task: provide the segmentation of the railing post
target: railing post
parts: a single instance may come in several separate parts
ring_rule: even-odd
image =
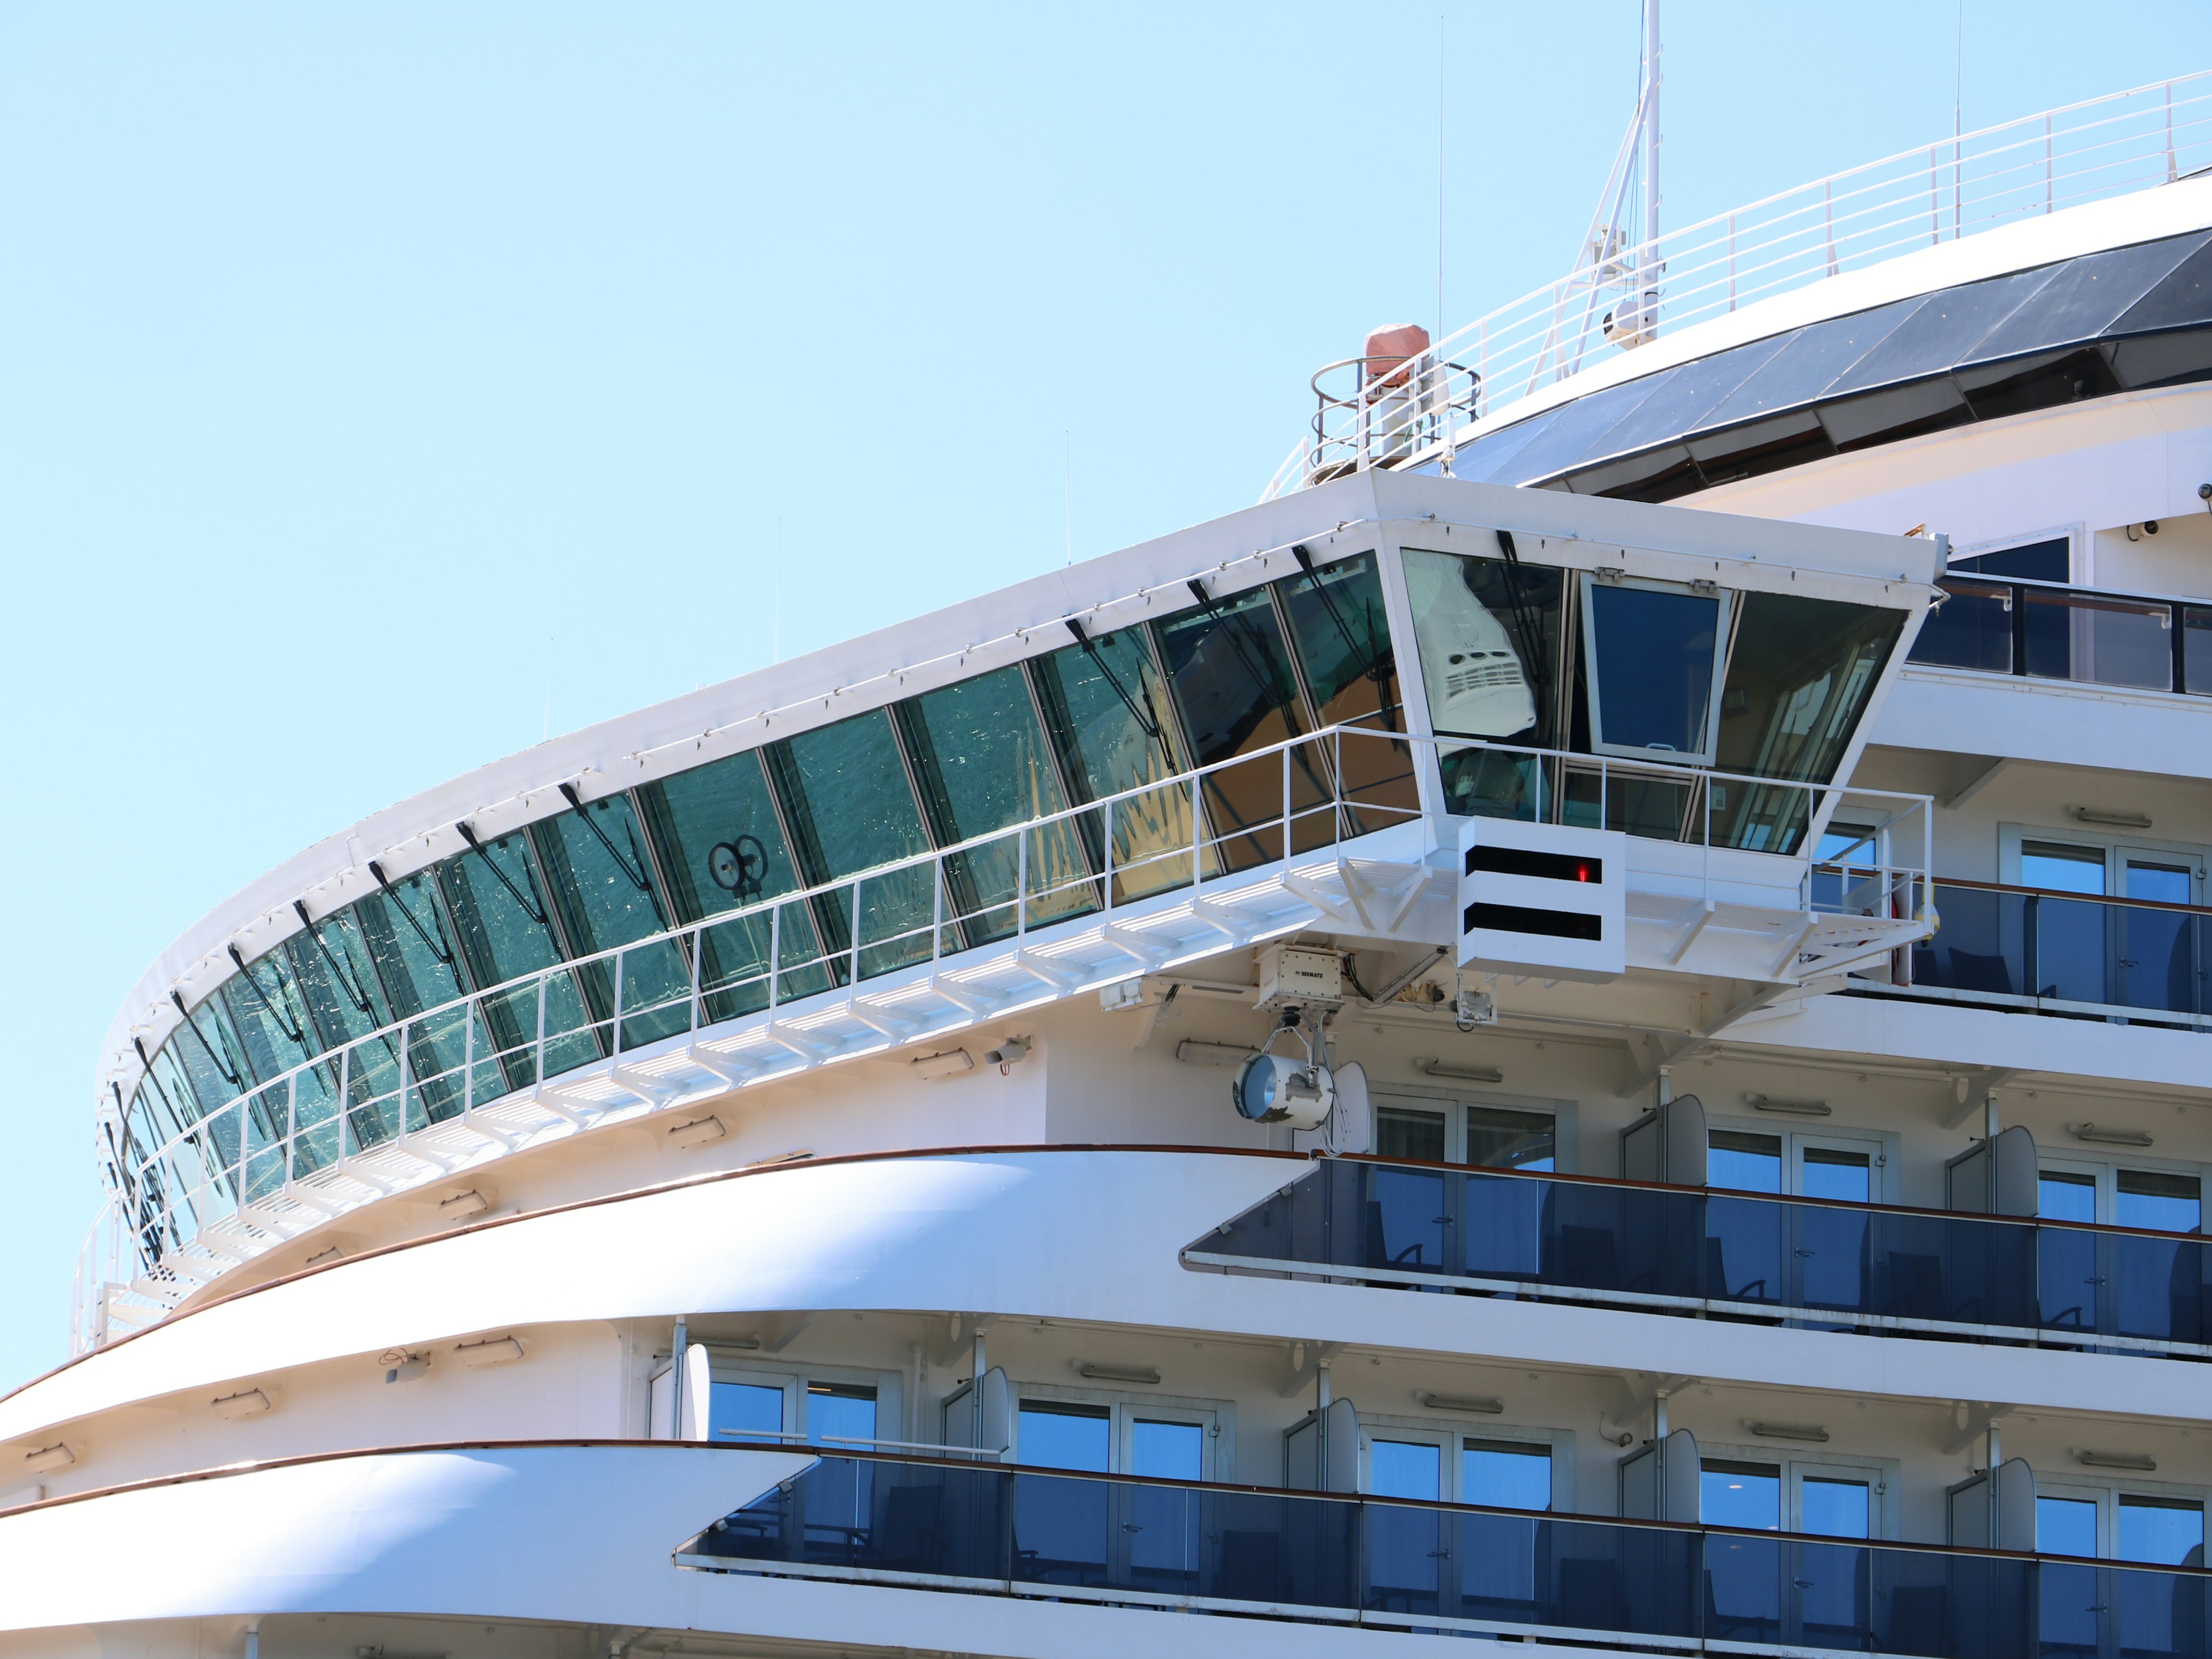
[[[849,984],[856,987],[860,977],[859,959],[860,946],[860,901],[862,881],[856,878],[852,887],[851,926],[849,949]]]
[[[1836,253],[1832,218],[1832,180],[1824,180],[1824,230],[1826,250],[1826,273],[1830,277],[1838,274],[1838,265]]]
[[[772,1015],[779,1005],[781,968],[781,915],[783,906],[779,903],[772,906],[770,913],[770,945],[768,977],[769,982],[768,1006]]]
[[[1737,240],[1736,215],[1732,211],[1729,217],[1729,311],[1732,313],[1737,307]]]
[[[465,1122],[473,1109],[474,1041],[481,1005],[474,1001],[464,1005],[465,1019],[464,1072],[464,1117]]]
[[[1114,886],[1115,878],[1114,861],[1115,846],[1113,829],[1114,802],[1109,799],[1103,809],[1104,815],[1103,826],[1103,910],[1110,915],[1114,904]]]
[[[2045,212],[2048,216],[2053,210],[2054,181],[2052,137],[2052,116],[2047,112],[2044,118],[2045,145],[2046,198],[2045,202]]]
[[[1017,879],[1016,906],[1017,940],[1025,938],[1026,906],[1025,902],[1028,880],[1028,860],[1029,834],[1026,828],[1017,829]]]
[[[2173,135],[2172,98],[2172,85],[2170,81],[2164,87],[2166,144],[2166,179],[2167,183],[2175,182],[2178,177],[2176,153]]]
[[[690,1023],[687,1029],[695,1032],[702,1029],[704,1023],[702,984],[704,936],[705,929],[702,927],[692,931],[690,936]]]
[[[2039,999],[2041,977],[2039,969],[2039,895],[2031,894],[2024,898],[2022,907],[2022,942],[2023,994],[2032,999]]]
[[[351,1132],[350,1107],[350,1059],[355,1045],[348,1045],[340,1051],[338,1101],[339,1125],[338,1156],[342,1161],[347,1155],[347,1139]]]
[[[933,858],[931,865],[933,882],[931,960],[933,969],[941,960],[941,945],[944,928],[944,908],[945,871],[942,855]]]
[[[1292,746],[1285,744],[1279,752],[1282,765],[1281,773],[1283,860],[1287,869],[1292,857],[1291,772],[1291,757]]]
[[[1929,182],[1931,228],[1931,246],[1940,242],[1940,211],[1937,178],[1937,149],[1932,145],[1929,154]]]
[[[536,1032],[534,1046],[534,1081],[541,1085],[547,1077],[546,1054],[547,996],[548,977],[541,973],[536,984]]]
[[[297,1131],[296,1099],[299,1073],[295,1069],[288,1079],[285,1130],[283,1152],[285,1185],[292,1182]]]
[[[1193,822],[1193,850],[1192,884],[1194,896],[1200,881],[1203,833],[1200,791],[1202,774],[1194,773],[1191,782],[1191,809]]]

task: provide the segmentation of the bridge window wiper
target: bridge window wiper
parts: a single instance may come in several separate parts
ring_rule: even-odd
[[[651,884],[641,871],[641,857],[635,863],[617,848],[592,816],[573,784],[563,781],[558,785],[559,791],[638,891],[652,896]],[[638,851],[633,840],[632,858],[635,858]]]
[[[481,843],[469,823],[463,821],[456,826],[469,848],[477,854],[530,917],[542,928],[550,928],[550,921],[541,907],[526,896]]]
[[[1079,623],[1072,617],[1066,620],[1066,625],[1084,653],[1148,736],[1156,742],[1160,741],[1163,734],[1155,719],[1132,697]]]
[[[377,861],[372,860],[368,866],[369,872],[384,894],[395,906],[436,959],[449,969],[455,968],[454,957],[449,946],[431,937],[387,878]]]
[[[306,931],[325,961],[340,988],[356,1010],[374,1023],[375,1018],[374,1008],[356,980],[331,950],[309,917],[303,901],[295,899],[294,908]]]
[[[179,1014],[185,1027],[189,1029],[220,1074],[235,1089],[243,1091],[244,1085],[237,1070],[217,1054],[187,1010],[179,993],[173,990],[169,996]]]
[[[258,998],[286,1036],[304,1052],[313,1054],[304,1033],[261,983],[251,967],[247,964],[234,942],[226,947],[239,973],[253,989]]]

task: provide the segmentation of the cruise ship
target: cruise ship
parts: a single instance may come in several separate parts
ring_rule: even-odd
[[[1933,142],[1682,229],[1657,228],[1656,72],[1570,274],[1444,337],[1396,325],[1283,397],[1284,467],[1239,511],[530,748],[361,821],[224,899],[143,972],[97,1057],[89,1128],[108,1199],[82,1250],[71,1359],[0,1400],[0,1659],[661,1659],[661,1656],[1409,1658],[1489,1640],[1574,1652],[2173,1656],[2212,1650],[2212,74]]]

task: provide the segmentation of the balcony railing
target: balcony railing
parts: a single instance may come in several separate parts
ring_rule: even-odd
[[[827,1457],[681,1547],[677,1562],[688,1567],[1331,1623],[1576,1639],[1674,1651],[1837,1651],[1992,1659],[2105,1654],[2197,1659],[2208,1651],[2206,1571],[1398,1501],[854,1455]]]
[[[1960,575],[1943,578],[1938,584],[1948,596],[1924,622],[1909,657],[1912,664],[2147,690],[2212,696],[2212,602],[2079,589],[2046,582]]]
[[[2076,894],[1986,883],[1940,879],[1932,884],[1942,919],[1940,932],[1911,951],[1909,986],[1891,988],[1899,993],[2061,1015],[2212,1030],[2212,907]]]
[[[1814,1328],[2212,1359],[2212,1237],[1565,1176],[1534,1174],[1346,1157],[1323,1160],[1301,1178],[1185,1250],[1192,1267],[1307,1273],[1342,1282],[1593,1304],[1675,1316],[1721,1317]]]

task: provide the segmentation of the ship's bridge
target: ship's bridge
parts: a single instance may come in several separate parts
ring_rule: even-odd
[[[78,1346],[329,1251],[333,1219],[407,1193],[457,1220],[489,1208],[483,1165],[609,1124],[638,1122],[678,1146],[721,1139],[732,1095],[872,1054],[948,1070],[977,1064],[961,1032],[1078,995],[1157,1003],[1176,968],[1300,934],[1364,952],[1376,1005],[1417,992],[1481,999],[1481,961],[1453,983],[1463,827],[1474,821],[1625,837],[1625,937],[1604,1013],[1692,987],[1698,1024],[1886,963],[1929,930],[1927,799],[1841,787],[1934,592],[1938,543],[1368,471],[539,746],[398,805],[311,849],[216,908],[150,969],[116,1022],[99,1073],[100,1149],[113,1196],[83,1268]]]

